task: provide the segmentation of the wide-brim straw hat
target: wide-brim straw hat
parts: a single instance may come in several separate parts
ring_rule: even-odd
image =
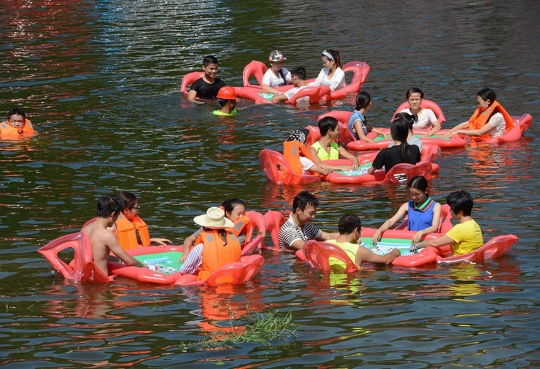
[[[223,229],[230,228],[234,227],[234,223],[229,219],[225,217],[225,213],[222,208],[216,207],[210,207],[205,214],[194,217],[194,222],[199,225],[206,228],[213,229]]]

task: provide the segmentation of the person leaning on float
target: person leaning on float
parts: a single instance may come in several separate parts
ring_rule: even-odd
[[[221,204],[220,208],[224,211],[226,218],[233,222],[234,226],[227,230],[234,234],[238,239],[242,247],[251,240],[246,239],[247,228],[250,222],[250,218],[246,214],[246,208],[245,203],[241,200],[233,197],[232,199],[226,200]],[[183,249],[184,251],[182,257],[180,258],[180,262],[185,262],[191,250],[196,244],[198,237],[203,231],[202,227],[185,239],[183,243]]]
[[[239,261],[241,256],[241,247],[238,239],[228,228],[234,227],[234,223],[230,219],[226,218],[223,209],[216,207],[210,207],[205,214],[194,217],[194,222],[204,228],[196,240],[196,245],[192,250],[179,271],[183,274],[193,274],[199,271],[198,275],[199,279],[203,279],[222,266],[229,263]]]
[[[149,246],[153,243],[161,245],[171,244],[170,240],[163,238],[150,238],[149,230],[147,225],[138,215],[140,208],[137,196],[132,193],[124,191],[118,194],[125,205],[115,224],[116,228],[116,234],[120,244],[125,249],[130,249],[140,247],[141,245],[145,247]],[[137,238],[139,235],[140,243]]]
[[[478,107],[474,113],[468,121],[459,124],[446,133],[444,137],[447,138],[455,134],[461,134],[474,137],[475,139],[484,140],[501,136],[508,131],[514,126],[513,120],[504,108],[496,101],[497,95],[491,88],[484,88],[477,93]]]
[[[291,73],[285,68],[283,66],[286,59],[282,53],[277,50],[275,50],[270,53],[269,58],[269,62],[270,66],[263,76],[262,81],[262,87],[265,92],[275,94],[281,93],[273,88],[288,85],[292,83],[292,78]]]

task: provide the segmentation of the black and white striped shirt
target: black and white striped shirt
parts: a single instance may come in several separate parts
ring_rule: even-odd
[[[311,223],[305,224],[303,231],[294,221],[291,215],[287,221],[283,225],[280,229],[278,238],[279,248],[291,248],[291,245],[298,240],[301,240],[305,242],[312,239],[316,239],[322,237],[322,231],[315,226]]]

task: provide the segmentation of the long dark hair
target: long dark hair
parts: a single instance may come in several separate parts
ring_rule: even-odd
[[[366,108],[370,103],[371,102],[371,98],[369,93],[363,91],[359,93],[358,92],[356,99],[356,105],[355,110],[360,111],[360,109]],[[372,131],[372,128],[368,123],[367,117],[364,114],[364,122],[366,126],[367,131],[370,132]]]
[[[414,120],[412,115],[405,113],[401,113],[396,115],[396,119],[392,122],[391,127],[391,135],[394,140],[401,142],[400,147],[400,157],[402,162],[408,162],[411,155],[411,148],[407,141],[409,130],[410,122]]]

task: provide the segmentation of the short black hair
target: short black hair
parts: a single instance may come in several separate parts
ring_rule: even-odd
[[[449,206],[454,213],[457,214],[461,212],[463,216],[470,216],[471,214],[474,202],[473,203],[473,198],[468,192],[463,190],[459,190],[449,194],[446,201]]]
[[[125,207],[124,201],[115,195],[110,196],[104,196],[98,201],[97,206],[97,217],[106,218],[116,213],[120,213]]]
[[[8,112],[7,117],[8,122],[10,120],[12,115],[19,115],[23,117],[23,119],[26,119],[26,115],[24,111],[20,108],[16,107],[12,107]]]
[[[306,80],[307,76],[307,73],[305,68],[301,66],[300,66],[293,68],[291,71],[291,76],[295,76],[300,79],[302,80]]]
[[[336,118],[328,116],[323,118],[318,121],[318,125],[321,137],[325,136],[327,134],[329,130],[335,130],[338,125],[338,121]]]
[[[347,235],[353,233],[356,229],[361,228],[361,222],[360,218],[356,215],[349,214],[342,217],[341,217],[338,223],[338,230],[341,236],[342,235]]]
[[[219,64],[218,61],[218,60],[215,56],[211,55],[207,56],[206,55],[204,59],[203,60],[203,64],[204,66],[208,66],[210,64]]]
[[[319,204],[318,200],[313,194],[306,190],[303,190],[296,195],[293,201],[293,214],[298,208],[303,211],[309,205],[313,206],[313,207],[317,208]]]

